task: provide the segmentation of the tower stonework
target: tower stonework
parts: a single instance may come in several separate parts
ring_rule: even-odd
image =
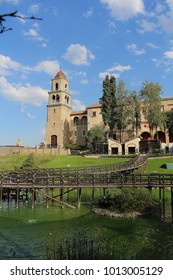
[[[68,81],[66,78],[65,74],[60,70],[56,75],[51,81],[51,90],[48,94],[47,116],[46,129],[45,146],[49,148],[55,148],[59,147],[62,148],[66,148],[67,144],[69,143],[70,133],[70,125],[71,103],[71,95],[68,90]]]

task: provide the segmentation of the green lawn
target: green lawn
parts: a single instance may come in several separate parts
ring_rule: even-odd
[[[109,164],[122,162],[130,160],[127,158],[118,158],[114,157],[110,158],[109,157],[105,158],[90,158],[82,156],[70,156],[72,155],[67,156],[45,155],[36,155],[34,156],[36,164],[39,168],[57,168],[70,167],[95,166]],[[28,156],[29,155],[12,154],[14,155],[0,155],[0,170],[10,170],[19,169]],[[173,173],[173,169],[166,169],[162,167],[165,163],[173,163],[173,157],[164,157],[160,158],[149,158],[146,167],[144,171],[146,173]],[[140,170],[136,172],[143,172]]]
[[[163,157],[161,158],[154,158],[148,159],[147,165],[144,172],[147,173],[158,173],[162,174],[167,173],[171,174],[173,173],[173,169],[166,169],[162,166],[164,166],[164,164],[169,163],[173,163],[173,157]]]
[[[105,165],[106,164],[116,163],[129,160],[126,158],[89,158],[82,156],[66,156],[46,155],[34,155],[34,160],[36,164],[39,168],[57,168],[70,167],[91,166]],[[10,170],[19,169],[28,156],[29,155],[24,155],[14,154],[12,155],[1,155],[0,158],[0,170]]]

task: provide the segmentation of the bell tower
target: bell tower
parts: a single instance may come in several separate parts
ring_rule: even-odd
[[[48,147],[55,148],[59,147],[61,148],[65,148],[69,142],[70,132],[70,125],[71,103],[71,95],[68,90],[68,81],[66,78],[65,74],[60,70],[56,75],[51,81],[51,90],[48,94],[47,117],[46,127],[46,131],[45,146]]]

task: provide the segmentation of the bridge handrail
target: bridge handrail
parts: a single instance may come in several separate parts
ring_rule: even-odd
[[[147,155],[145,154],[139,154],[133,158],[132,159],[125,162],[119,163],[115,163],[104,165],[93,166],[79,167],[74,167],[54,168],[50,168],[30,169],[31,170],[23,169],[16,170],[10,171],[2,171],[0,172],[0,176],[8,176],[14,176],[12,177],[19,176],[16,174],[21,174],[19,175],[25,174],[22,176],[32,176],[33,173],[40,174],[50,173],[48,174],[69,173],[71,174],[76,173],[96,173],[113,172],[130,171],[141,167],[145,165],[147,161]]]

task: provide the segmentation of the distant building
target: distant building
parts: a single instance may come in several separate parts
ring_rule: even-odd
[[[82,111],[72,112],[71,103],[71,95],[69,91],[69,86],[68,81],[65,75],[62,71],[59,71],[52,80],[51,90],[48,94],[47,117],[46,128],[45,147],[50,148],[65,148],[70,143],[81,145],[86,145],[86,135],[91,128],[96,125],[103,125],[101,110],[101,104],[93,104]],[[129,125],[128,130],[125,133],[124,142],[120,143],[119,131],[114,131],[113,139],[108,139],[108,151],[110,154],[129,153],[139,153],[139,143],[141,139],[146,140],[151,140],[151,136],[148,123],[145,117],[145,110],[143,102],[141,102],[141,127],[136,136]],[[170,138],[166,129],[161,129],[155,133],[154,138],[160,140],[163,148],[173,151],[173,137]],[[161,101],[161,110],[166,111],[173,110],[173,97],[168,98],[163,98]]]

